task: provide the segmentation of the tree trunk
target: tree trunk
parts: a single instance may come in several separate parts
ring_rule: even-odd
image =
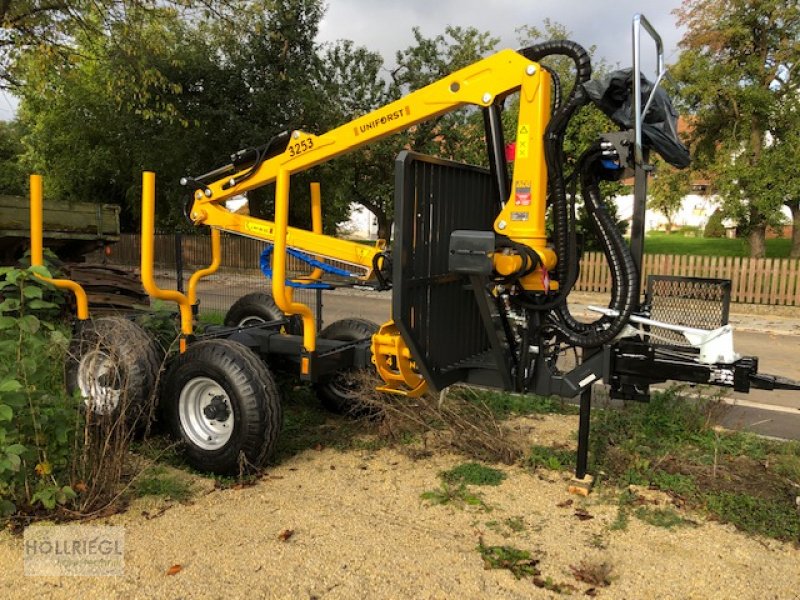
[[[766,238],[766,223],[761,223],[752,226],[748,239],[750,250],[750,258],[764,258],[766,254],[765,238]]]
[[[390,237],[391,232],[392,220],[388,217],[384,211],[380,211],[376,216],[378,220],[378,231],[377,233],[378,239],[382,239],[388,242]]]
[[[790,206],[793,220],[792,239],[790,253],[790,257],[795,258],[800,258],[800,201],[799,201]]]

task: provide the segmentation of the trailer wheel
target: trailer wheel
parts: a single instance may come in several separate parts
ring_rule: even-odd
[[[324,407],[332,412],[357,416],[367,412],[360,400],[360,391],[362,384],[359,374],[363,373],[364,369],[352,368],[322,378],[315,385],[315,389]],[[333,322],[319,333],[320,338],[350,342],[371,338],[380,329],[377,324],[369,320],[357,318],[350,318]]]
[[[135,421],[142,415],[151,399],[160,368],[159,352],[155,342],[139,325],[122,317],[108,316],[85,322],[71,343],[66,366],[66,377],[67,389],[70,394],[79,393],[88,409],[97,414],[108,415],[125,414],[129,421]]]
[[[271,295],[263,292],[254,292],[239,298],[230,308],[226,314],[223,324],[228,327],[242,327],[264,323],[285,318],[283,311],[278,307]],[[285,332],[298,334],[302,332],[302,322],[297,316],[291,316]]]
[[[242,468],[263,466],[275,448],[282,422],[282,412],[279,392],[267,366],[255,353],[243,345],[233,341],[216,339],[198,342],[190,345],[186,351],[176,359],[167,372],[161,400],[163,412],[171,432],[184,442],[187,462],[199,470],[223,474],[237,474]]]

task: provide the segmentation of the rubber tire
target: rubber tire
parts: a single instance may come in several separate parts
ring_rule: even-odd
[[[277,305],[270,294],[263,292],[254,292],[241,297],[230,307],[224,318],[224,326],[229,327],[238,327],[243,320],[253,316],[266,322],[287,318]],[[302,319],[294,315],[289,317],[289,323],[282,328],[282,332],[298,335],[302,335]]]
[[[71,342],[65,369],[67,390],[69,394],[81,393],[78,379],[81,360],[90,352],[98,350],[106,354],[116,366],[124,385],[121,390],[122,401],[110,414],[117,416],[123,410],[129,423],[140,419],[152,400],[161,365],[161,354],[155,340],[139,325],[123,317],[107,316],[83,322],[78,333]]]
[[[262,319],[265,321],[271,321],[284,318],[284,314],[277,305],[271,295],[263,292],[254,292],[241,297],[230,307],[224,318],[224,325],[228,327],[238,327],[242,321],[250,317]]]
[[[351,377],[353,373],[362,369],[353,368],[321,378],[314,386],[323,407],[335,413],[358,416],[365,412],[360,406],[356,395],[346,390],[347,386],[344,380]],[[349,318],[333,322],[319,333],[319,338],[350,342],[357,341],[372,337],[379,329],[379,325],[369,320],[357,318]]]
[[[239,474],[241,454],[249,465],[257,468],[264,465],[275,449],[282,424],[282,410],[279,392],[269,368],[254,352],[242,344],[229,340],[215,339],[190,344],[186,351],[174,360],[166,373],[161,400],[162,412],[170,432],[184,443],[185,456],[188,463],[197,470],[222,474]],[[188,382],[197,377],[208,377],[224,389],[230,400],[234,421],[234,428],[230,438],[223,447],[213,450],[203,449],[192,442],[184,432],[179,415],[180,392]]]

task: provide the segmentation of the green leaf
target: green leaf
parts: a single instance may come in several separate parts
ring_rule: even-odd
[[[7,298],[0,303],[0,312],[6,312],[15,311],[19,310],[20,306],[20,300],[13,298]]]
[[[51,302],[37,299],[34,299],[27,303],[28,308],[32,310],[38,310],[58,308],[56,304]],[[26,288],[27,290],[32,288]]]
[[[19,456],[15,454],[7,454],[6,458],[10,464],[12,472],[18,472],[21,466],[21,460]]]
[[[73,489],[69,486],[63,486],[56,494],[56,499],[58,503],[62,505],[67,503],[68,501],[77,497],[77,495]]]
[[[54,509],[56,505],[56,490],[52,487],[48,487],[35,493],[32,497],[32,503],[39,501],[46,509],[50,510]]]
[[[0,316],[0,330],[10,329],[15,326],[17,322],[16,318],[9,316]]]
[[[35,285],[27,285],[23,290],[23,297],[30,299],[42,299],[42,289]]]
[[[8,500],[4,499],[0,499],[0,516],[4,516],[6,517],[11,515],[16,512],[16,507],[14,503]]]
[[[17,269],[12,269],[5,274],[5,278],[9,283],[16,284],[17,282],[23,274],[23,272]]]
[[[30,272],[46,278],[52,278],[52,274],[46,267],[41,265],[31,266],[28,269]]]
[[[0,393],[9,392],[13,392],[20,391],[23,387],[20,382],[13,378],[6,378],[0,382]]]
[[[19,319],[19,326],[20,330],[24,331],[31,334],[34,334],[39,331],[40,327],[40,320],[36,316],[32,315],[25,315]]]
[[[26,447],[21,444],[17,443],[9,446],[5,449],[5,452],[10,455],[16,455],[18,456],[22,454],[26,451]]]
[[[5,404],[0,404],[0,421],[11,421],[13,418],[13,411],[11,407]]]

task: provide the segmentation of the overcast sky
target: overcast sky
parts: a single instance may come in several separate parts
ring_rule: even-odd
[[[595,0],[408,0],[397,1],[377,0],[328,0],[327,12],[321,24],[318,41],[334,41],[338,39],[350,39],[382,54],[389,67],[393,65],[396,51],[404,49],[413,42],[412,27],[419,26],[427,38],[443,32],[446,25],[473,26],[501,38],[501,47],[517,48],[516,28],[525,25],[540,26],[546,17],[560,23],[572,32],[572,39],[586,47],[597,45],[596,58],[603,58],[612,65],[629,66],[631,62],[631,19],[635,13],[642,12],[663,37],[667,64],[676,59],[676,47],[682,33],[677,27],[671,11],[681,4],[680,0],[614,0],[602,2]],[[13,99],[0,94],[0,119],[12,118],[16,103]],[[654,55],[651,43],[645,38],[642,53],[648,59]],[[653,60],[644,60],[644,70],[649,76],[654,68]]]
[[[630,66],[631,60],[631,20],[635,13],[642,12],[663,37],[667,62],[672,62],[682,32],[677,28],[672,10],[681,4],[681,0],[614,0],[602,2],[595,0],[409,0],[389,2],[385,0],[328,0],[328,9],[320,28],[320,42],[346,38],[380,52],[391,66],[394,62],[395,52],[406,48],[413,42],[412,27],[419,26],[426,38],[442,33],[446,25],[472,26],[501,38],[501,47],[517,48],[516,28],[525,25],[540,26],[546,17],[561,24],[572,32],[571,39],[586,47],[597,45],[596,57],[605,59],[612,65]],[[652,43],[643,44],[643,56],[652,54]]]

